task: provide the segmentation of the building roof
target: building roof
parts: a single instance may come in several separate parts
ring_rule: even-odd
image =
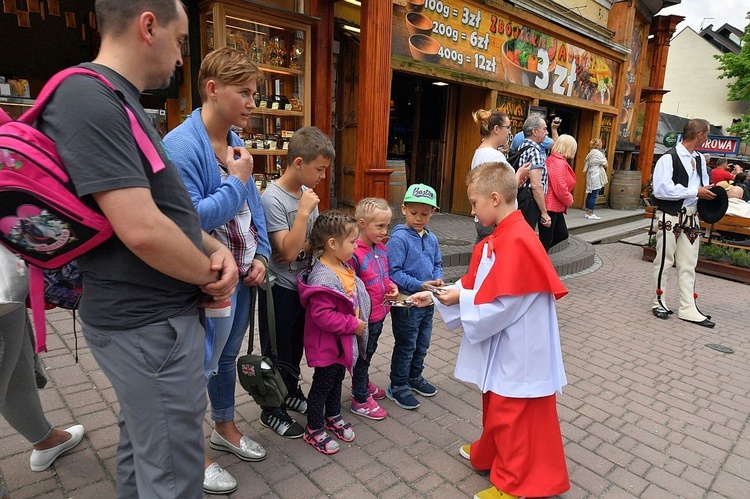
[[[713,45],[723,53],[727,53],[731,52],[737,55],[741,49],[740,44],[732,39],[742,40],[744,32],[728,24],[724,24],[717,30],[713,30],[713,25],[710,25],[700,31],[699,35]]]

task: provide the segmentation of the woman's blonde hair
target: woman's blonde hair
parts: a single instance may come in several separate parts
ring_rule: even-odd
[[[198,76],[198,87],[202,102],[206,101],[208,97],[206,93],[206,83],[212,79],[226,85],[242,85],[251,80],[256,80],[260,79],[262,75],[257,67],[250,59],[247,53],[230,47],[224,47],[213,51],[206,56],[201,64]]]
[[[552,152],[555,153],[555,152],[567,159],[571,159],[574,158],[577,151],[577,143],[575,139],[571,136],[567,134],[563,134],[558,137],[555,141],[552,147]]]
[[[480,134],[482,137],[486,137],[490,135],[492,129],[496,126],[503,126],[503,122],[509,119],[506,113],[496,111],[492,112],[484,109],[480,109],[471,113],[474,120],[480,126]]]

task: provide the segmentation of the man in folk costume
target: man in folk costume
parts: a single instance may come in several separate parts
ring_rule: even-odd
[[[493,486],[476,494],[477,499],[556,496],[570,488],[556,405],[556,395],[566,383],[554,300],[567,294],[538,238],[515,207],[516,184],[513,173],[499,163],[487,163],[471,171],[467,177],[468,193],[473,213],[484,226],[497,224],[495,231],[474,249],[468,272],[459,282],[437,294],[422,292],[411,296],[417,306],[428,306],[434,302],[451,331],[462,325],[464,330],[454,374],[458,379],[476,384],[483,392],[482,436],[472,444],[461,447],[460,452],[478,470],[490,470],[489,478]]]
[[[661,319],[667,319],[673,312],[666,306],[666,272],[675,264],[677,270],[680,304],[677,315],[680,319],[710,328],[715,326],[708,316],[700,312],[696,306],[694,288],[700,236],[697,209],[698,199],[712,200],[717,196],[710,189],[709,181],[702,155],[695,151],[707,141],[710,128],[709,121],[702,119],[691,119],[685,125],[682,139],[671,154],[664,154],[656,163],[653,174],[653,196],[657,205],[656,218],[659,222],[656,237],[656,257],[654,261],[654,279],[655,295],[652,306],[652,314]]]

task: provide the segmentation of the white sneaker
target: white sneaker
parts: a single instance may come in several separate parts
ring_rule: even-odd
[[[586,214],[586,218],[592,220],[601,220],[601,217],[598,216],[592,213],[593,214],[587,215]]]

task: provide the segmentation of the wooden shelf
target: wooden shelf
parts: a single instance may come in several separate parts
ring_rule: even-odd
[[[204,57],[209,51],[232,45],[258,56],[256,44],[271,43],[277,39],[285,54],[283,62],[289,64],[288,53],[300,47],[299,69],[265,63],[254,63],[264,76],[258,81],[257,92],[268,100],[273,96],[284,96],[295,103],[295,110],[287,110],[283,104],[279,110],[270,108],[277,101],[265,100],[268,107],[252,109],[250,120],[242,131],[256,138],[276,137],[284,132],[291,132],[311,124],[312,96],[311,87],[311,27],[315,19],[259,5],[259,3],[274,3],[245,0],[199,0],[201,32],[201,53]],[[247,141],[246,150],[256,158],[256,173],[274,174],[287,157],[288,151],[284,149],[269,149],[248,147],[254,142]],[[267,48],[272,53],[271,46],[265,45],[263,54]],[[300,105],[298,110],[296,98]]]
[[[271,73],[275,73],[285,75],[303,75],[304,71],[300,69],[296,69],[287,67],[273,65],[260,63],[255,63],[256,66],[262,71]]]
[[[264,156],[283,156],[287,155],[287,150],[281,149],[261,149],[246,147],[251,155]]]
[[[289,111],[281,109],[259,108],[252,109],[251,114],[268,115],[272,116],[287,117],[304,117],[304,111]]]
[[[35,103],[35,99],[15,97],[6,96],[2,96],[0,99],[0,104],[4,104],[20,106],[25,107],[30,107]]]

